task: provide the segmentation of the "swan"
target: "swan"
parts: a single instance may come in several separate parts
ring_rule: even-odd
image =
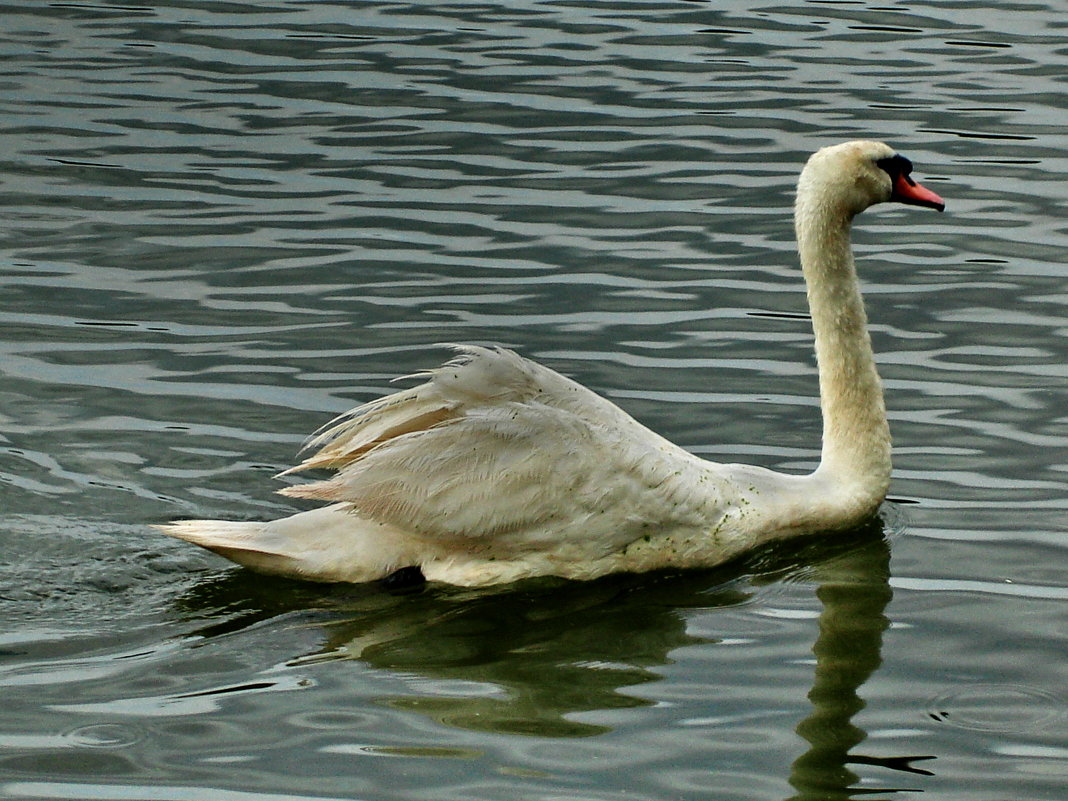
[[[332,478],[284,487],[280,494],[329,504],[269,522],[182,520],[159,526],[164,533],[196,544],[255,570],[310,580],[357,583],[399,577],[469,586],[488,585],[547,575],[584,580],[615,572],[712,566],[774,539],[845,529],[871,518],[885,497],[891,475],[890,436],[849,238],[853,217],[873,204],[890,201],[944,210],[944,200],[911,178],[912,163],[883,142],[853,141],[821,149],[810,157],[800,176],[795,201],[796,237],[813,325],[823,425],[821,460],[812,474],[791,476],[753,465],[712,463],[693,455],[646,428],[614,404],[555,371],[499,347],[455,346],[455,356],[438,368],[416,375],[426,381],[356,408],[327,424],[307,444],[316,452],[281,475],[314,468],[335,470]]]

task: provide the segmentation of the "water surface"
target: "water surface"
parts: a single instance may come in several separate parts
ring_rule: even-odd
[[[976,2],[625,3],[595,2],[7,3],[0,7],[0,421],[0,687],[0,797],[18,799],[677,799],[1062,799],[1068,778],[1068,679],[1065,668],[1068,317],[1064,25],[1059,5]],[[879,524],[844,538],[788,546],[712,572],[610,578],[589,584],[543,581],[479,592],[436,587],[410,595],[264,579],[154,532],[148,525],[181,516],[263,519],[293,512],[270,476],[292,464],[303,438],[331,415],[391,389],[390,379],[437,364],[448,341],[508,344],[607,395],[648,425],[701,456],[806,471],[818,457],[819,419],[810,335],[789,220],[793,181],[809,151],[855,137],[887,139],[912,159],[922,180],[948,200],[947,214],[884,207],[862,217],[855,237],[895,441],[895,483]]]

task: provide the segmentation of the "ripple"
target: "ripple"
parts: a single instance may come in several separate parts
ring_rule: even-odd
[[[143,733],[138,729],[127,724],[117,723],[99,723],[80,726],[67,732],[64,736],[75,744],[80,746],[96,748],[119,748],[131,746],[143,739]]]
[[[329,753],[394,757],[452,759],[478,759],[484,755],[481,751],[468,748],[417,746],[393,746],[371,745],[338,744],[324,747],[323,751]]]
[[[1056,694],[1034,687],[1012,684],[974,684],[944,691],[928,703],[928,714],[933,720],[953,727],[993,733],[1024,733],[1037,731],[1048,727],[1065,716],[1066,706],[1064,699]]]
[[[299,728],[327,731],[352,731],[372,728],[379,720],[376,716],[369,713],[340,710],[314,710],[291,715],[286,718],[287,723]]]

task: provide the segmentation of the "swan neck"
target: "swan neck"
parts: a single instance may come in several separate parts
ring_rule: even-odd
[[[850,241],[852,215],[831,203],[807,202],[811,199],[799,195],[796,218],[797,238],[812,320],[819,377],[823,430],[821,462],[818,472],[834,481],[835,485],[846,488],[857,503],[870,503],[872,512],[885,495],[890,479],[890,440],[880,379],[877,373]]]

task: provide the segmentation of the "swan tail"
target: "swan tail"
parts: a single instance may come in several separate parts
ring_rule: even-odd
[[[299,559],[279,548],[278,543],[268,542],[265,535],[268,524],[256,522],[237,522],[217,520],[183,520],[153,527],[165,534],[195,544],[237,563],[261,572],[283,575],[298,575],[302,573],[299,566]]]
[[[267,522],[237,522],[217,520],[183,520],[153,527],[165,534],[195,544],[256,571],[306,580],[330,582],[342,581],[355,582],[373,581],[387,576],[399,569],[419,564],[401,534],[376,523],[359,518],[342,503]]]

